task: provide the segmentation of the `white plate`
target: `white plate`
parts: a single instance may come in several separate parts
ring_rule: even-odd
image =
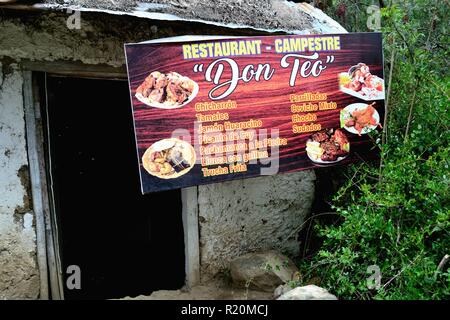
[[[359,135],[360,134],[366,134],[376,129],[378,125],[372,125],[366,127],[362,129],[361,133],[357,133],[359,132],[353,127],[346,127],[345,124],[345,120],[351,117],[351,113],[356,110],[361,110],[367,108],[368,104],[364,103],[355,103],[349,105],[340,111],[340,119],[341,127],[343,128],[350,133]],[[380,117],[378,112],[375,108],[375,112],[373,116],[377,123],[378,124],[380,123]]]
[[[383,87],[383,91],[377,91],[378,95],[370,96],[364,95],[360,93],[340,85],[340,90],[345,93],[366,101],[380,100],[384,100],[385,98],[385,94],[384,87],[385,89],[384,79],[380,79],[382,82]],[[339,74],[346,75],[348,78],[348,73],[343,73]]]
[[[332,164],[337,163],[343,160],[348,157],[349,154],[343,157],[338,157],[337,160],[333,161],[324,161],[320,159],[318,159],[316,160],[311,157],[307,151],[307,154],[310,160],[315,163],[317,164],[321,164],[325,165],[328,164]]]
[[[143,97],[141,93],[136,93],[135,97],[140,101],[145,104],[151,107],[163,109],[173,109],[180,108],[186,105],[192,101],[197,95],[199,91],[199,87],[197,83],[195,82],[196,81],[190,80],[194,82],[194,88],[192,93],[186,101],[182,104],[175,104],[173,105],[164,103],[150,102],[147,98]]]

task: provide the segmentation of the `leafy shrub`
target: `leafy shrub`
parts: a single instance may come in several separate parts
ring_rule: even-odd
[[[392,74],[388,105],[388,125],[383,136],[373,136],[381,153],[381,163],[365,163],[348,167],[348,180],[334,197],[333,208],[341,219],[335,224],[315,223],[315,230],[323,239],[323,245],[314,257],[300,263],[304,282],[318,278],[322,286],[344,299],[443,299],[449,297],[450,274],[448,270],[448,264],[440,263],[446,254],[450,254],[449,163],[449,93],[450,85],[447,60],[449,43],[448,30],[448,1],[393,1],[393,5],[382,9],[386,75]],[[371,274],[366,269],[372,265],[378,266],[381,273],[381,282],[379,288],[369,289],[367,280]],[[333,11],[341,4],[353,1],[334,1]]]

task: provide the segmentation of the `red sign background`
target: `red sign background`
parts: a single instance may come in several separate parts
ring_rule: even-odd
[[[195,59],[184,59],[182,46],[187,43],[175,42],[174,43],[130,44],[125,47],[126,51],[130,91],[131,95],[138,155],[143,193],[152,192],[234,179],[260,176],[262,167],[271,166],[260,162],[248,164],[245,172],[205,176],[203,168],[212,169],[219,165],[203,166],[199,161],[202,156],[196,136],[197,114],[208,115],[216,112],[196,112],[195,103],[212,101],[207,94],[217,85],[205,80],[205,72],[194,72],[195,64],[203,64],[205,68],[220,57]],[[306,153],[306,142],[314,132],[294,133],[293,128],[290,95],[300,95],[306,93],[322,93],[327,95],[326,102],[334,102],[338,106],[334,109],[314,112],[317,117],[316,123],[321,125],[322,129],[340,127],[340,110],[354,103],[371,103],[341,91],[339,86],[338,75],[348,71],[350,67],[360,63],[366,64],[370,69],[371,74],[383,79],[382,39],[379,33],[340,34],[340,50],[318,52],[319,58],[325,62],[327,56],[334,56],[334,61],[328,64],[318,77],[297,78],[294,86],[289,85],[292,68],[281,68],[280,61],[287,53],[274,53],[274,40],[291,37],[298,38],[315,36],[274,36],[245,38],[262,40],[262,52],[258,55],[230,57],[238,64],[240,72],[245,65],[268,64],[276,70],[269,81],[251,81],[247,83],[239,82],[234,92],[222,100],[216,102],[231,100],[237,102],[237,108],[220,111],[228,113],[230,122],[241,122],[253,119],[261,120],[263,124],[260,129],[267,129],[269,137],[272,129],[278,129],[279,137],[287,139],[287,145],[279,147],[279,151],[269,156],[279,155],[279,163],[278,174],[323,166],[311,161]],[[174,71],[195,81],[199,87],[198,95],[184,107],[169,110],[151,107],[138,100],[135,96],[137,88],[153,70],[165,73]],[[161,179],[145,170],[142,163],[144,152],[157,141],[169,138],[179,129],[184,129],[186,133],[182,139],[194,146],[197,154],[197,162],[189,172],[174,179]],[[337,164],[346,164],[378,156],[369,134],[358,135],[343,130],[350,141],[350,155]],[[374,106],[379,114],[381,124],[384,116],[384,100],[377,100]],[[229,68],[225,68],[221,79],[229,79],[231,75]],[[234,39],[201,41],[208,42],[242,40]],[[298,54],[312,55],[314,52],[305,51]],[[231,164],[221,164],[225,167]]]

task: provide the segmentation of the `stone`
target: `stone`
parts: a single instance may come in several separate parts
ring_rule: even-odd
[[[319,287],[315,285],[307,285],[309,286],[297,287],[281,295],[277,300],[338,300],[337,297],[329,293],[326,289]]]
[[[254,253],[250,253],[235,259],[230,264],[230,272],[233,285],[239,288],[246,288],[272,292],[279,285],[287,282],[293,279],[298,270],[294,263],[287,257],[275,251],[265,251],[267,252]]]
[[[291,284],[281,284],[274,290],[274,294],[273,295],[274,299],[276,299],[278,298],[289,291],[295,288],[290,285]]]

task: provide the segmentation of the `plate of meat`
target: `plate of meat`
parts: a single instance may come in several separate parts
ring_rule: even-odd
[[[147,149],[142,157],[142,163],[145,170],[152,175],[162,179],[172,179],[177,178],[185,174],[191,170],[195,164],[196,160],[196,156],[194,148],[188,142],[174,138],[159,140],[153,144]]]
[[[360,135],[366,134],[374,130],[379,126],[381,127],[379,114],[375,108],[374,109],[375,102],[371,103],[373,104],[357,103],[351,104],[344,108],[340,113],[340,117],[341,127],[351,133]]]
[[[189,78],[181,75],[175,72],[169,72],[167,75],[158,71],[154,71],[148,76],[145,79],[136,90],[136,98],[143,103],[151,107],[166,109],[173,109],[182,107],[192,101],[198,93],[199,87],[197,83]]]
[[[344,132],[340,129],[326,129],[313,134],[306,144],[306,148],[307,154],[311,161],[318,164],[331,164],[339,162],[345,159],[350,154],[350,144],[348,139]]]
[[[366,101],[381,100],[385,99],[384,89],[385,85],[383,79],[377,76],[370,73],[370,69],[366,64],[362,63],[358,63],[357,65],[351,67],[348,72],[344,72],[339,74],[339,83],[341,91],[348,94],[359,98]]]

